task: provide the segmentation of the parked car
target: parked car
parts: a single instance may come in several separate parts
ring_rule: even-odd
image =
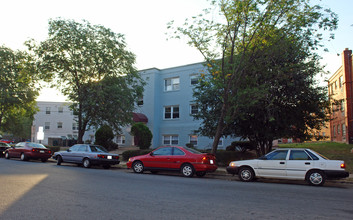
[[[5,139],[1,139],[0,142],[11,144],[12,142],[12,141]]]
[[[265,178],[290,179],[297,180],[305,180],[310,184],[316,186],[320,186],[324,184],[327,179],[337,179],[349,177],[349,173],[345,169],[345,165],[344,161],[334,160],[330,160],[323,156],[309,149],[298,149],[288,148],[286,149],[277,149],[257,159],[240,161],[232,161],[227,168],[227,172],[234,175],[237,174],[242,181],[249,182],[258,177]]]
[[[82,144],[77,144],[65,151],[54,152],[53,159],[57,160],[57,165],[61,165],[63,163],[69,163],[82,164],[85,168],[89,168],[93,165],[102,165],[105,169],[109,169],[111,165],[119,164],[120,162],[119,158],[119,154],[112,154],[107,151],[104,147],[98,145]]]
[[[38,143],[28,142],[21,142],[10,148],[5,151],[5,157],[6,159],[15,158],[20,158],[22,161],[26,161],[32,159],[39,159],[43,162],[46,162],[52,155],[52,151],[48,149],[43,145]]]
[[[208,172],[213,172],[217,169],[215,156],[211,154],[202,153],[194,149],[185,147],[175,146],[167,146],[163,147],[160,147],[148,154],[139,156],[131,157],[127,163],[127,168],[132,168],[135,173],[142,173],[145,171],[151,171],[152,173],[156,173],[159,171],[174,171],[181,172],[183,176],[187,177],[191,177],[195,174],[200,177],[204,176]]]
[[[10,148],[12,147],[7,143],[1,142],[0,143],[0,157],[3,157],[5,153],[5,149],[6,150]]]

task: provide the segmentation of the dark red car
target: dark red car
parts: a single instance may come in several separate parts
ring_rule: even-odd
[[[29,160],[32,159],[40,159],[42,162],[46,162],[52,155],[52,151],[46,148],[44,145],[36,143],[30,142],[21,142],[10,148],[5,151],[5,157],[6,159],[15,158],[19,158],[23,161]]]
[[[213,172],[217,169],[215,156],[211,154],[202,153],[196,150],[190,148],[177,146],[164,146],[156,149],[149,154],[133,157],[131,157],[127,163],[127,168],[132,168],[135,173],[142,173],[145,171],[151,171],[152,173],[156,173],[159,171],[174,171],[181,172],[183,176],[187,177],[191,177],[195,174],[200,177],[204,176],[208,172]]]

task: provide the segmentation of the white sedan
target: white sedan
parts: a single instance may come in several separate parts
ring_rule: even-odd
[[[326,179],[337,179],[349,177],[349,173],[345,169],[345,165],[344,161],[334,160],[330,160],[319,154],[309,149],[302,149],[284,148],[275,150],[258,159],[238,161],[232,161],[227,168],[227,172],[234,175],[237,174],[242,181],[249,182],[253,180],[257,177],[266,178],[301,180],[306,180],[310,185],[320,186],[324,184]]]

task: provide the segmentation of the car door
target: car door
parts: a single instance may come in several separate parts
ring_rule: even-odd
[[[173,169],[177,170],[180,169],[181,165],[184,162],[186,162],[186,155],[183,151],[176,147],[172,147],[172,154],[173,154],[170,158],[170,168]]]
[[[286,175],[286,160],[288,152],[288,150],[277,150],[268,154],[264,157],[260,158],[259,162],[258,163],[258,174],[259,176],[268,177],[285,177]]]
[[[72,154],[71,154],[73,162],[77,163],[81,163],[83,160],[83,159],[87,152],[87,145],[76,145],[78,146]]]
[[[306,172],[313,167],[313,162],[314,162],[310,156],[306,153],[304,149],[296,149],[294,150],[290,150],[290,153],[289,158],[287,162],[287,166],[286,170],[288,179],[289,178],[298,179],[305,179]]]
[[[170,169],[170,162],[172,154],[172,147],[163,147],[153,151],[153,152],[150,156],[143,161],[144,162],[144,166],[148,168],[165,169]]]
[[[66,151],[61,153],[62,158],[64,162],[74,162],[75,160],[74,161],[74,156],[73,156],[76,151],[78,150],[79,146],[80,145],[75,145],[71,147]]]

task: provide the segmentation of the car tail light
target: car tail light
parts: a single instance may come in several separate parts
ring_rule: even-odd
[[[98,154],[97,157],[99,158],[106,159],[108,157],[106,155],[102,155]]]
[[[49,150],[48,153],[51,154],[53,153]]]
[[[115,156],[112,158],[116,159],[119,159],[119,156]]]
[[[209,158],[205,156],[202,158],[202,163],[209,163]]]
[[[342,168],[346,168],[345,163],[343,163],[339,166]]]

